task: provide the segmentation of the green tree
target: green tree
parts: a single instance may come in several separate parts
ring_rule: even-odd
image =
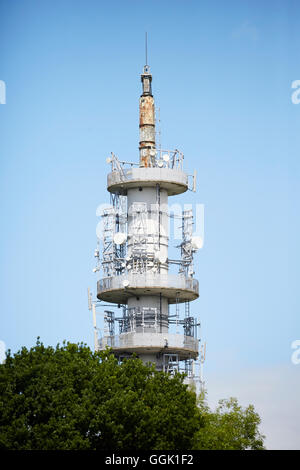
[[[204,426],[197,431],[195,438],[195,448],[199,449],[208,450],[216,449],[221,450],[260,450],[264,449],[264,437],[259,430],[259,426],[261,421],[259,415],[255,412],[254,407],[250,405],[244,409],[239,405],[236,398],[232,398],[225,400],[220,400],[215,412],[211,411],[205,401],[205,395],[199,398],[199,407]]]
[[[93,353],[87,346],[67,343],[54,349],[37,342],[36,346],[28,350],[24,348],[13,356],[8,354],[5,363],[0,366],[0,449],[103,449],[107,450],[136,449],[191,449],[194,435],[199,426],[199,420],[195,394],[189,391],[183,383],[183,378],[179,373],[173,377],[155,371],[153,367],[146,366],[138,359],[130,359],[119,365],[113,355],[108,352]]]
[[[263,449],[263,439],[258,430],[260,419],[251,406],[244,410],[238,405],[236,400],[222,401],[215,413],[211,411],[202,396],[197,402],[196,394],[183,383],[185,377],[180,374],[172,376],[156,371],[153,366],[146,366],[137,358],[126,360],[120,365],[109,351],[93,353],[86,345],[66,343],[55,348],[45,346],[39,342],[29,350],[25,348],[13,355],[9,352],[4,364],[0,364],[0,449],[33,449],[54,450],[75,449],[114,450],[140,449],[150,450],[227,449]]]

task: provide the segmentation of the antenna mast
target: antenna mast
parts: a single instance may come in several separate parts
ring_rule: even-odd
[[[147,31],[145,34],[145,60],[146,58],[145,63],[145,65],[148,65],[148,58],[147,43]]]

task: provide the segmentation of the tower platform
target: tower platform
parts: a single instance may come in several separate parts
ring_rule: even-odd
[[[98,299],[108,302],[123,304],[127,303],[128,298],[133,296],[152,295],[161,295],[168,298],[168,303],[171,304],[186,302],[199,298],[199,284],[197,280],[192,278],[186,278],[185,276],[160,273],[154,274],[149,272],[142,274],[130,274],[104,278],[99,280],[97,284],[97,295]],[[128,280],[128,286],[124,287],[123,282]]]
[[[127,195],[127,190],[132,188],[143,187],[152,187],[159,183],[161,189],[167,190],[168,196],[177,195],[186,192],[188,188],[188,175],[181,170],[167,167],[163,168],[155,167],[157,168],[146,168],[143,167],[139,168],[132,168],[112,171],[112,172],[108,174],[107,181],[107,188],[109,192],[123,195]]]
[[[130,332],[112,336],[106,336],[100,340],[100,349],[105,349],[106,346],[111,347],[116,355],[122,355],[135,353],[138,354],[166,354],[172,352],[172,354],[178,354],[179,356],[178,360],[196,359],[198,355],[199,344],[199,340],[194,337],[167,333],[136,333]]]

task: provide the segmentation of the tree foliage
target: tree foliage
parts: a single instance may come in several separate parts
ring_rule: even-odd
[[[206,450],[214,449],[223,450],[260,450],[264,449],[264,437],[259,431],[259,425],[261,421],[259,415],[255,412],[253,404],[244,409],[239,405],[236,398],[219,400],[218,408],[213,413],[206,404],[204,397],[201,397],[199,401],[199,408],[204,424],[197,432],[195,438],[196,444],[196,448]]]
[[[0,365],[0,449],[30,450],[34,449],[53,450],[89,449],[100,450],[123,450],[132,449],[155,450],[183,450],[199,448],[209,449],[224,448],[232,449],[263,448],[262,438],[258,431],[259,418],[251,406],[243,411],[234,400],[222,402],[215,413],[211,412],[203,399],[197,401],[196,394],[183,383],[184,377],[180,374],[172,376],[156,371],[153,366],[146,366],[137,358],[126,360],[120,365],[109,351],[93,353],[85,344],[65,343],[55,348],[45,346],[38,340],[36,346],[29,350],[24,347],[13,356],[9,351],[5,362]]]

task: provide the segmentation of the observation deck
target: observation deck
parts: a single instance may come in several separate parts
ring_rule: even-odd
[[[186,302],[194,300],[199,297],[199,284],[197,280],[193,278],[188,278],[183,275],[177,275],[171,274],[147,272],[143,274],[136,274],[132,273],[108,277],[100,279],[97,283],[97,295],[98,299],[108,302],[122,304],[127,303],[127,299],[132,296],[153,295],[161,295],[167,298],[170,304]],[[125,287],[124,281],[127,281]]]

